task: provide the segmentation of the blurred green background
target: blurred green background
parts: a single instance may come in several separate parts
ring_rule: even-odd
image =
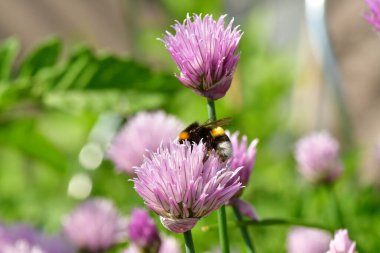
[[[282,32],[275,31],[272,6],[259,1],[252,4],[248,1],[241,1],[235,6],[233,1],[138,1],[133,0],[121,2],[128,39],[125,53],[96,45],[84,39],[63,39],[58,32],[46,39],[27,45],[32,48],[24,48],[25,38],[21,36],[3,37],[0,46],[0,219],[6,222],[27,222],[51,233],[57,233],[61,226],[61,218],[86,197],[101,196],[112,199],[126,216],[133,207],[143,206],[143,202],[132,189],[133,185],[127,176],[116,172],[112,163],[104,158],[104,151],[115,132],[128,117],[137,111],[161,109],[177,116],[186,123],[207,120],[206,101],[181,85],[173,74],[177,70],[161,42],[157,41],[176,19],[183,20],[187,13],[210,13],[216,16],[228,12],[230,18],[234,16],[244,33],[240,46],[241,57],[232,87],[226,97],[216,102],[217,118],[232,117],[233,121],[228,130],[238,130],[252,139],[259,138],[257,160],[250,184],[244,192],[243,199],[252,202],[261,218],[293,218],[338,228],[331,192],[323,188],[314,187],[303,180],[297,173],[292,154],[295,140],[304,133],[316,129],[297,126],[297,122],[290,120],[298,105],[293,103],[293,96],[302,71],[314,71],[300,67],[296,44],[299,39],[301,13],[289,21]],[[343,211],[345,224],[349,231],[351,238],[357,242],[360,252],[378,252],[380,241],[379,193],[375,186],[361,183],[358,178],[361,155],[360,145],[345,145],[345,140],[341,139],[345,173],[335,187]],[[288,227],[274,226],[270,227],[249,227],[258,252],[285,252],[285,244]],[[217,248],[218,236],[217,231],[201,232],[202,226],[216,223],[216,213],[201,221],[193,231],[196,248],[200,253]],[[230,232],[232,248],[244,252],[243,243],[236,228],[231,228]],[[293,11],[303,8],[302,1],[295,1]],[[339,124],[332,131],[340,136]],[[228,209],[229,220],[233,220],[232,210]],[[297,28],[292,29],[291,24],[298,24]],[[289,35],[285,39],[280,35],[284,33]]]

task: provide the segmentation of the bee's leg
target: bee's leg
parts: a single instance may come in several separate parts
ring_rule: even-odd
[[[210,150],[207,150],[207,151],[204,156],[203,159],[203,163],[205,163],[208,159],[210,155]]]

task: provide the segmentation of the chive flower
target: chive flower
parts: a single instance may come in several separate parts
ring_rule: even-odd
[[[160,235],[158,230],[154,222],[150,217],[147,211],[143,209],[137,208],[132,211],[132,212],[128,226],[128,236],[131,243],[128,248],[121,252],[126,253],[134,253],[147,252],[166,253],[168,252],[173,253],[177,253],[181,252],[179,243],[173,238]]]
[[[64,232],[71,241],[81,250],[88,252],[100,252],[108,249],[126,238],[127,231],[125,218],[121,217],[118,211],[112,202],[106,199],[96,198],[97,199],[92,199],[79,205],[73,212],[65,217],[63,221]]]
[[[218,20],[214,20],[211,14],[203,16],[194,14],[191,18],[188,14],[186,19],[181,23],[177,21],[173,27],[175,31],[175,36],[167,31],[162,40],[166,48],[177,65],[180,72],[176,77],[186,86],[198,94],[213,100],[216,100],[224,96],[230,87],[235,69],[240,56],[237,50],[242,34],[238,26],[233,26],[233,18],[225,28],[225,19],[226,15],[221,16]]]
[[[330,250],[325,253],[356,253],[356,243],[350,240],[349,236],[348,235],[348,231],[345,229],[341,229],[343,230],[338,230],[335,234],[334,239],[330,242],[329,249]]]
[[[257,150],[256,151],[256,147],[258,143],[258,139],[254,139],[247,147],[248,143],[247,136],[243,135],[239,139],[239,132],[235,132],[232,134],[228,131],[226,133],[229,137],[232,145],[233,153],[231,163],[231,167],[235,169],[241,168],[239,171],[238,175],[243,186],[247,186],[255,163]],[[242,192],[241,190],[235,197],[239,197]]]
[[[289,233],[288,233],[286,246],[287,248],[287,253],[326,253],[329,247],[329,243],[331,239],[330,234],[324,231],[319,229],[300,227],[296,227],[291,229]]]
[[[336,180],[342,173],[343,167],[339,158],[339,144],[328,132],[315,132],[301,139],[296,143],[295,154],[295,158],[298,164],[298,169],[301,175],[313,183],[330,183]]]
[[[375,156],[378,161],[380,161],[380,139],[379,139],[375,148]]]
[[[0,252],[3,253],[50,253],[45,251],[38,245],[33,245],[30,243],[26,241],[20,240],[21,241],[17,241],[11,244],[5,244],[0,246]]]
[[[47,235],[28,225],[22,224],[15,224],[8,226],[0,225],[0,252],[3,253],[74,253],[75,251],[74,247],[62,236],[53,236]]]
[[[161,142],[165,143],[177,137],[179,132],[183,129],[183,124],[178,119],[173,116],[169,115],[162,111],[157,111],[153,112],[139,112],[134,117],[130,118],[126,124],[114,138],[108,149],[108,156],[114,163],[119,171],[125,172],[130,175],[134,175],[133,167],[138,166],[142,163],[143,157],[147,150],[155,150],[160,146]]]
[[[148,207],[160,216],[161,223],[169,230],[176,233],[182,233],[191,230],[201,218],[209,214],[228,202],[241,188],[241,184],[240,179],[235,176],[239,173],[239,169],[234,169],[225,163],[221,163],[219,158],[215,152],[211,152],[205,162],[204,159],[207,150],[204,142],[190,144],[187,140],[181,144],[177,140],[166,146],[161,146],[155,153],[151,152],[149,156],[145,158],[143,164],[135,169],[137,177],[133,180],[135,184],[135,189],[139,195],[143,198]]]
[[[143,209],[134,209],[131,214],[130,220],[128,224],[128,239],[132,242],[137,246],[145,251],[153,252],[157,252],[160,247],[161,241],[159,233],[153,220],[150,218],[148,213]]]
[[[162,237],[161,240],[161,245],[158,251],[154,251],[154,252],[161,253],[180,253],[182,252],[180,248],[180,246],[176,239],[172,237]],[[120,251],[123,253],[133,253],[152,252],[150,251],[142,251],[137,245],[133,244],[130,244],[127,249]]]
[[[226,131],[227,136],[229,137],[231,142],[233,153],[231,160],[231,167],[235,169],[241,168],[236,176],[240,177],[240,181],[244,187],[248,185],[251,174],[255,163],[257,150],[256,151],[256,147],[258,143],[258,139],[254,139],[248,146],[247,136],[243,135],[239,138],[239,132],[235,132],[232,134],[228,131]],[[241,189],[229,202],[230,205],[233,205],[239,209],[242,214],[254,220],[258,220],[258,217],[254,208],[251,204],[245,201],[240,199],[243,189]]]
[[[380,31],[380,0],[365,0],[366,3],[369,8],[369,12],[365,13],[364,17],[379,33]]]

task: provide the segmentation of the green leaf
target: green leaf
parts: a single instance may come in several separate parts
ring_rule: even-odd
[[[68,59],[59,67],[55,68],[57,72],[56,76],[50,80],[50,85],[53,89],[64,90],[94,90],[98,91],[107,90],[122,90],[146,92],[171,93],[179,90],[181,86],[176,78],[171,74],[163,73],[151,70],[149,66],[139,63],[132,59],[106,54],[95,54],[88,46],[82,45],[72,51]]]
[[[70,57],[57,80],[52,82],[52,85],[59,89],[79,89],[102,90],[106,89],[129,90],[151,92],[170,93],[178,90],[181,86],[173,75],[153,71],[147,66],[131,59],[119,57],[111,55],[96,55],[88,49],[82,48],[82,50],[76,52]]]
[[[49,141],[45,136],[38,132],[36,128],[34,127],[33,120],[20,120],[22,121],[17,121],[12,124],[5,124],[0,127],[0,142],[1,146],[6,146],[14,148],[18,150],[28,157],[45,163],[55,169],[66,169],[66,160],[64,155],[60,152],[58,148]]]
[[[93,53],[89,47],[84,45],[80,45],[75,48],[70,54],[69,58],[64,62],[61,68],[59,68],[58,72],[55,78],[51,80],[51,86],[59,90],[65,90],[73,87],[77,83],[79,77],[86,67],[94,58]]]
[[[1,43],[0,48],[0,81],[6,81],[10,79],[11,77],[13,63],[16,56],[19,51],[20,45],[18,40],[14,38],[10,38]]]
[[[91,70],[93,69],[86,69],[82,75],[84,75],[90,70],[92,74],[92,78],[86,83],[86,88],[93,89],[119,89],[164,92],[172,92],[178,89],[178,86],[174,83],[178,81],[174,77],[159,73],[156,73],[152,71],[145,65],[138,63],[133,60],[125,58],[120,58],[108,55],[97,57],[95,62],[97,66],[92,67],[97,69],[96,73]]]
[[[26,56],[20,67],[19,74],[20,77],[28,77],[33,76],[37,73],[42,69],[51,66],[55,64],[61,51],[62,45],[61,41],[57,37],[53,37],[44,42],[37,48],[33,50],[30,54]]]

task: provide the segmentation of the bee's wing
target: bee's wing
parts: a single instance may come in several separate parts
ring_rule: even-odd
[[[208,121],[200,126],[198,127],[205,127],[207,128],[212,127],[223,126],[228,125],[231,121],[232,120],[229,116],[228,118],[224,118],[219,120],[213,121]]]

